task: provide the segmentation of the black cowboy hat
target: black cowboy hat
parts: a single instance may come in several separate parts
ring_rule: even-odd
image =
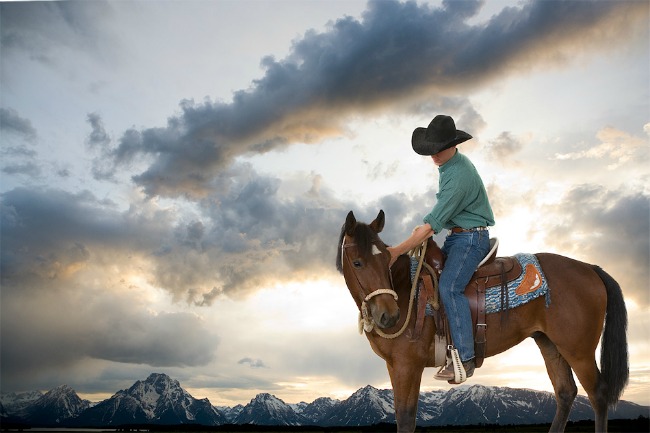
[[[415,152],[421,155],[434,155],[444,150],[468,140],[473,137],[469,134],[456,128],[455,123],[452,117],[445,115],[437,115],[430,123],[427,128],[419,127],[414,130],[412,137],[412,146]]]

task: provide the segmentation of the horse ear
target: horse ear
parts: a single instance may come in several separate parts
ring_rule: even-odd
[[[347,216],[344,228],[346,234],[352,236],[354,233],[354,229],[356,225],[356,219],[353,213],[353,211],[350,211]]]
[[[385,215],[383,210],[380,210],[377,217],[376,218],[370,225],[370,226],[376,233],[380,233],[383,230],[385,222]]]

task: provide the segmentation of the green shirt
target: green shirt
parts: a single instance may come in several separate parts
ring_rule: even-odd
[[[436,234],[443,230],[458,227],[466,229],[478,227],[493,226],[495,222],[494,217],[483,182],[475,167],[468,158],[457,151],[453,157],[439,168],[439,190],[436,195],[437,201],[430,213],[424,217],[423,221],[429,224]]]

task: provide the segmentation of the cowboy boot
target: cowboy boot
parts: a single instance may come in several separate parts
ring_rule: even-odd
[[[435,374],[434,378],[438,380],[445,380],[452,384],[456,384],[455,379],[455,374],[454,369],[453,362],[449,362],[444,368],[440,370]],[[466,377],[468,378],[472,376],[474,372],[476,364],[474,357],[470,360],[462,363],[462,365],[466,373]]]

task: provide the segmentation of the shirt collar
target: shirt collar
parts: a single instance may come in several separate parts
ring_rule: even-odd
[[[456,149],[456,151],[453,157],[449,159],[446,163],[439,167],[439,173],[443,173],[448,169],[457,163],[460,159],[461,158],[460,153],[458,149]]]

